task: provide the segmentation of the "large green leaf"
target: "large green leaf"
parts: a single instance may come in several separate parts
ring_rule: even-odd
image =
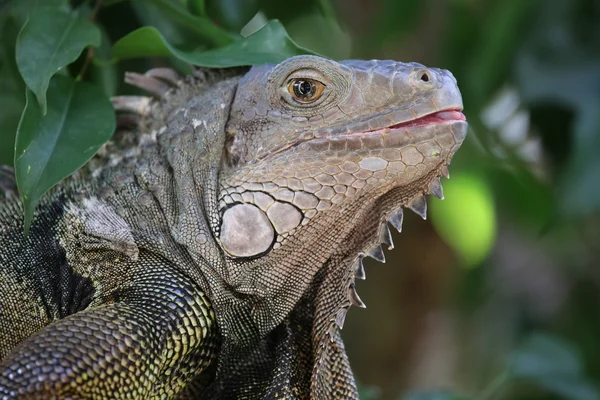
[[[353,38],[356,43],[366,39],[366,35],[359,35],[360,37],[351,38],[349,32],[344,29],[344,24],[336,18],[336,12],[330,0],[289,0],[285,1],[275,0],[259,0],[260,12],[259,17],[265,16],[267,20],[277,19],[281,22],[292,39],[302,47],[310,49],[314,52],[338,60],[350,58]],[[396,25],[404,24],[398,19],[399,15],[396,15]],[[253,24],[263,18],[256,18],[252,20]],[[236,0],[240,3],[248,3],[243,0]],[[374,43],[370,42],[370,48],[374,48]],[[221,5],[221,1],[215,1]],[[230,0],[232,4],[235,0]]]
[[[206,15],[206,9],[205,0],[188,0],[187,3],[187,7],[193,15],[204,16]]]
[[[147,0],[141,1],[132,1],[131,4],[142,24],[155,27],[164,35],[169,42],[177,46],[184,47],[188,49],[204,46],[217,47],[226,45],[234,41],[236,36],[228,32],[203,15],[194,15],[182,4],[172,0]]]
[[[258,0],[207,0],[206,5],[206,10],[209,16],[220,24],[235,32],[239,32],[252,18],[259,10]]]
[[[110,97],[117,94],[118,84],[121,77],[118,76],[117,65],[108,61],[112,59],[112,48],[109,36],[105,29],[102,25],[101,28],[102,40],[100,46],[95,50],[94,61],[90,73],[92,81],[100,84],[103,88],[106,95]]]
[[[55,9],[33,10],[21,31],[17,40],[16,55],[18,68],[27,86],[36,96],[42,108],[42,113],[45,114],[47,109],[46,92],[51,77],[62,68],[75,60],[87,46],[99,46],[101,38],[99,30],[93,23],[74,14],[67,14]]]
[[[70,11],[69,0],[13,0],[11,6],[11,14],[15,20],[15,21],[20,29],[26,21],[29,15],[34,11],[43,11],[58,10],[66,13]]]
[[[536,1],[508,0],[493,2],[485,24],[481,25],[481,31],[478,36],[479,45],[478,45],[473,58],[468,66],[468,79],[463,81],[464,93],[470,95],[476,105],[483,105],[490,96],[505,82],[510,71],[510,64],[522,40],[523,28],[527,27],[528,20],[536,7]]]
[[[277,63],[295,55],[312,53],[308,50],[300,47],[292,41],[279,21],[273,20],[254,34],[221,48],[207,51],[186,51],[178,49],[166,41],[159,31],[151,27],[144,27],[132,32],[118,41],[113,48],[113,55],[119,59],[155,56],[167,56],[171,55],[183,61],[196,65],[208,67],[227,67],[247,65],[257,65],[267,63]]]
[[[0,42],[0,156],[0,164],[12,165],[14,157],[14,141],[18,124],[25,102],[25,86],[19,74],[15,61],[15,41],[18,33],[18,29],[13,19],[9,16],[5,15],[1,22],[0,35],[3,38]]]
[[[50,82],[48,89],[48,114],[43,115],[40,105],[35,101],[32,92],[27,91],[27,102],[19,125],[16,142],[15,168],[19,190],[23,198],[25,210],[25,231],[27,232],[36,204],[46,191],[86,163],[111,136],[115,128],[115,116],[111,103],[99,87],[85,82],[75,81],[68,77],[57,75]]]

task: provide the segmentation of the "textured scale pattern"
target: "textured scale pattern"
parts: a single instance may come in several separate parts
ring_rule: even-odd
[[[0,398],[81,399],[358,399],[358,394],[340,331],[350,306],[365,307],[356,290],[355,279],[365,279],[364,256],[385,262],[382,246],[393,247],[388,224],[400,231],[405,207],[426,217],[426,194],[444,197],[439,180],[465,137],[467,127],[456,82],[448,71],[389,61],[347,61],[339,63],[313,56],[296,56],[277,65],[264,65],[248,69],[198,70],[188,78],[163,68],[126,76],[126,81],[151,93],[155,98],[135,96],[112,99],[124,126],[90,163],[45,196],[36,212],[29,237],[22,236],[22,212],[9,171],[0,169],[0,187],[6,194],[0,202]],[[293,83],[311,81],[320,85],[314,97],[299,99]]]

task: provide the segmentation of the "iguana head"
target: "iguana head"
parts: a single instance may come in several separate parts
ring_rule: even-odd
[[[327,302],[331,319],[341,325],[345,311],[351,303],[363,305],[354,290],[354,277],[364,278],[361,259],[366,254],[382,260],[381,241],[391,245],[387,220],[400,230],[403,207],[409,207],[424,217],[426,210],[424,195],[431,193],[441,197],[440,175],[447,174],[447,166],[466,136],[467,126],[462,110],[462,101],[455,79],[450,72],[413,63],[408,64],[390,61],[345,61],[340,63],[314,56],[297,56],[279,64],[253,67],[239,82],[225,129],[227,136],[223,168],[219,180],[218,210],[219,222],[215,234],[225,254],[229,284],[240,293],[253,295],[252,317],[266,327],[272,327],[282,319],[309,287],[320,270],[327,269]]]
[[[354,278],[365,279],[362,260],[367,254],[383,262],[382,243],[392,246],[388,222],[400,230],[404,206],[425,217],[427,193],[442,197],[439,175],[447,175],[447,166],[466,136],[467,126],[456,81],[449,71],[390,61],[333,61],[314,56],[296,56],[276,65],[255,66],[240,77],[239,70],[201,71],[182,82],[162,69],[149,71],[146,75],[130,74],[126,80],[155,94],[163,100],[154,103],[145,98],[115,98],[116,108],[145,115],[140,128],[154,132],[146,142],[156,140],[161,151],[151,145],[145,159],[155,160],[164,155],[172,173],[175,198],[158,193],[169,170],[156,161],[136,166],[136,179],[151,191],[166,211],[178,215],[171,223],[170,235],[188,250],[196,265],[186,269],[211,295],[222,323],[223,335],[235,341],[263,335],[279,324],[309,291],[316,300],[315,311],[321,326],[341,326],[347,309],[353,304],[364,306],[355,291]],[[243,332],[224,331],[239,325],[245,327]]]

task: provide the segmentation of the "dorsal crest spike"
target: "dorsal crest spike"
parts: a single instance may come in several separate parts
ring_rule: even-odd
[[[110,99],[112,104],[115,111],[128,112],[143,116],[146,115],[149,110],[149,107],[153,99],[151,97],[143,96],[114,96]]]
[[[450,179],[450,176],[449,171],[447,166],[443,166],[441,169],[441,171],[442,175],[448,179]]]
[[[389,228],[388,224],[385,220],[381,225],[380,232],[380,239],[381,243],[387,245],[388,249],[388,250],[392,250],[394,247],[394,245],[390,229]]]
[[[355,278],[359,279],[364,280],[366,279],[366,275],[363,262],[363,256],[359,256],[355,262],[353,266],[354,270]]]
[[[173,86],[177,86],[183,78],[179,73],[174,70],[170,68],[163,67],[154,68],[146,71],[144,75],[153,78],[157,78]]]
[[[400,208],[393,213],[392,213],[388,220],[392,225],[399,233],[402,231],[403,217],[403,210]]]
[[[126,72],[125,77],[125,82],[131,85],[135,86],[152,94],[157,98],[161,98],[173,87],[165,82],[159,79],[153,77],[140,74],[132,72]]]
[[[442,200],[444,199],[443,189],[439,178],[435,178],[430,184],[429,187],[429,192],[436,197]]]
[[[423,219],[425,220],[427,216],[427,206],[426,199],[424,195],[423,195],[414,199],[408,204],[408,208],[410,209],[418,215]]]
[[[345,319],[348,309],[349,308],[344,307],[339,310],[336,315],[335,321],[340,330],[343,329],[343,324],[344,326]]]
[[[348,288],[349,297],[352,304],[360,308],[366,308],[366,307],[365,303],[361,300],[356,290],[355,284],[351,283]]]
[[[379,262],[384,263],[385,263],[385,256],[382,248],[380,244],[376,244],[378,245],[373,246],[367,253],[368,256],[374,259]]]

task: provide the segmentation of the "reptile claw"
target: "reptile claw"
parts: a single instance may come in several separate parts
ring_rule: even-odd
[[[425,220],[427,215],[427,205],[426,201],[425,196],[421,196],[414,199],[409,205],[408,203],[408,208],[410,209],[418,215],[423,219]]]

